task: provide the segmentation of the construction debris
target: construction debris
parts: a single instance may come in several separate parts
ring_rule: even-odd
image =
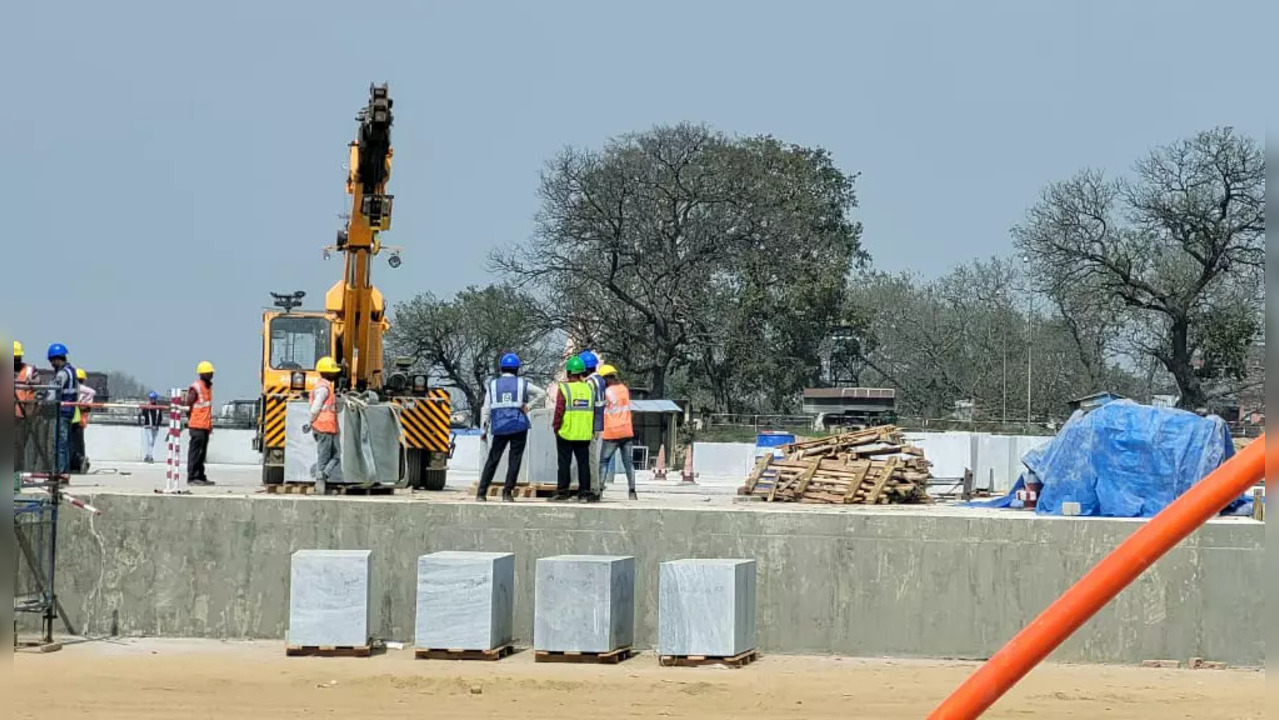
[[[772,453],[761,458],[739,493],[771,502],[788,502],[842,504],[915,504],[932,502],[926,490],[931,466],[921,449],[905,442],[902,431],[894,426],[882,426],[779,447],[785,458],[778,459]]]

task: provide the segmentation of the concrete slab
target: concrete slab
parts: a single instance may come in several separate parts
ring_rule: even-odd
[[[635,587],[635,558],[627,556],[562,555],[537,559],[534,616],[534,649],[541,651],[564,652],[608,652],[632,645],[634,636]]]
[[[660,577],[658,622],[658,654],[663,655],[686,656],[732,657],[756,648],[756,564],[754,560],[734,559],[686,559],[660,563]]]
[[[290,586],[288,644],[295,646],[336,646],[357,647],[367,645],[370,639],[371,552],[366,550],[300,550],[292,554]]]
[[[421,556],[418,561],[415,647],[428,649],[489,650],[511,643],[513,635],[513,600],[515,588],[515,555],[510,553],[442,551]]]

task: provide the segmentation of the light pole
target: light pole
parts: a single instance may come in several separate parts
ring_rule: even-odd
[[[1024,268],[1027,294],[1028,299],[1027,334],[1027,377],[1026,400],[1026,422],[1028,426],[1032,421],[1032,376],[1034,304],[1034,290],[1030,280],[1029,255],[1022,255]]]

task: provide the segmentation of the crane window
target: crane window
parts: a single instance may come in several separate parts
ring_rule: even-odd
[[[321,317],[294,317],[282,316],[271,320],[270,365],[275,370],[299,370],[310,371],[314,370],[319,359],[329,354],[331,345],[329,320]]]

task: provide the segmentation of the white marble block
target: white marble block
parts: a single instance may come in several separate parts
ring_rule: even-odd
[[[292,646],[367,646],[370,640],[370,550],[299,550],[292,555],[288,644]]]
[[[632,645],[634,636],[635,570],[634,557],[624,556],[564,555],[538,559],[536,565],[534,624],[534,649],[539,651],[604,653]]]
[[[425,649],[491,650],[511,643],[513,632],[513,600],[515,569],[515,555],[510,553],[468,552],[445,551],[421,556],[418,563],[415,646]]]
[[[754,560],[728,559],[686,559],[660,563],[659,575],[659,655],[731,657],[756,648],[756,564]]]

